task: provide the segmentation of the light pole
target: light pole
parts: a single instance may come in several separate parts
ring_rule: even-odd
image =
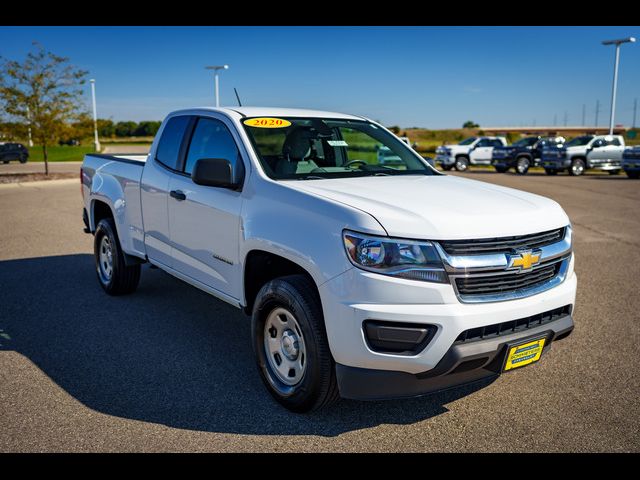
[[[100,145],[98,136],[97,123],[97,111],[96,107],[95,84],[95,78],[90,80],[91,85],[92,99],[93,110],[94,130],[94,143],[95,149],[98,153],[100,150]]]
[[[613,134],[615,111],[616,94],[617,86],[618,71],[619,59],[620,45],[624,43],[632,43],[637,40],[633,37],[628,37],[628,38],[613,40],[603,41],[602,44],[605,45],[616,45],[615,55],[614,70],[612,92],[611,111],[610,116],[609,135]]]
[[[212,70],[214,70],[215,88],[215,102],[216,107],[220,107],[219,100],[219,83],[218,74],[219,70],[225,70],[229,68],[229,66],[225,64],[225,65],[210,66],[206,66],[205,69]]]
[[[28,143],[29,147],[33,147],[32,133],[31,126],[31,122],[30,109],[28,105],[26,108],[27,112],[28,122]],[[635,113],[634,115],[634,120],[635,118]]]

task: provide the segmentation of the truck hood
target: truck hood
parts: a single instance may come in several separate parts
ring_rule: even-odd
[[[542,196],[478,181],[444,175],[427,176],[386,176],[296,181],[286,181],[290,187],[309,194],[334,200],[366,212],[376,218],[390,236],[420,239],[444,240],[486,238],[521,235],[549,230],[567,225],[570,221],[562,208],[555,202]]]

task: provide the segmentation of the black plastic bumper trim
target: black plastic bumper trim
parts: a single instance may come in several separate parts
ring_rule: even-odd
[[[362,400],[377,400],[419,396],[493,377],[500,375],[507,344],[522,341],[528,338],[538,338],[545,335],[547,339],[543,352],[547,352],[554,340],[567,337],[575,327],[570,314],[553,322],[524,331],[466,344],[456,344],[451,347],[437,365],[432,369],[418,374],[396,371],[369,369],[336,364],[336,370],[339,389],[343,398]]]

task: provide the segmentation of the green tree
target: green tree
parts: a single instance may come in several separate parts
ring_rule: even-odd
[[[58,56],[46,50],[39,44],[34,42],[34,49],[27,54],[26,59],[22,62],[3,58],[0,73],[0,96],[6,113],[26,124],[31,124],[33,137],[42,148],[45,166],[45,174],[49,174],[48,161],[48,146],[54,143],[58,135],[68,122],[78,119],[84,111],[82,99],[83,91],[81,87],[85,82],[87,71],[78,69],[71,65],[68,58]]]
[[[398,126],[392,126],[387,128],[396,135],[398,135],[400,131],[400,127]]]
[[[132,121],[122,121],[116,123],[115,128],[115,135],[118,137],[126,137],[133,136],[137,127],[137,123]]]
[[[479,126],[478,124],[474,122],[469,120],[470,121],[466,121],[463,125],[462,128],[468,129],[479,128]]]
[[[156,121],[140,121],[135,131],[133,136],[155,136],[162,122]]]
[[[115,125],[113,121],[109,119],[98,119],[97,122],[98,132],[100,137],[105,137],[110,138],[115,136]]]

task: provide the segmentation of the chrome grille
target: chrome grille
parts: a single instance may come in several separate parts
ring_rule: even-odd
[[[446,253],[453,255],[480,255],[500,253],[509,253],[517,249],[531,249],[538,248],[555,243],[563,239],[565,234],[565,228],[561,228],[540,233],[528,235],[474,240],[463,240],[441,241],[439,243]]]
[[[496,302],[523,298],[543,292],[561,284],[568,275],[572,254],[572,228],[568,226],[561,228],[529,235],[489,239],[442,241],[434,242],[458,299],[464,303],[473,303]],[[515,257],[519,257],[526,252],[536,252],[539,263],[531,268],[513,267],[511,261]]]
[[[512,272],[501,274],[474,275],[467,277],[460,277],[455,279],[457,290],[461,295],[476,295],[499,294],[536,286],[544,283],[557,275],[560,268],[560,261],[550,265],[542,265],[537,267],[526,273]]]

